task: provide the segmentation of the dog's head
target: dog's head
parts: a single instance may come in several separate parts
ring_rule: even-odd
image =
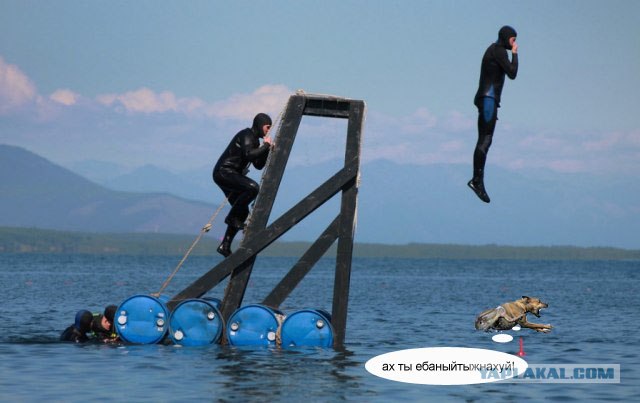
[[[539,318],[540,316],[540,310],[548,307],[548,304],[543,302],[538,298],[533,297],[523,296],[522,298],[526,308],[526,312],[530,312]]]

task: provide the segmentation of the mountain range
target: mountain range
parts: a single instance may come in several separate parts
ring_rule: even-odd
[[[170,233],[197,233],[210,217],[216,206],[202,202],[189,200],[166,193],[158,192],[127,192],[108,189],[24,149],[0,144],[0,225],[7,226],[68,230],[91,232],[147,232]]]
[[[470,166],[457,164],[413,165],[382,161],[372,161],[362,165],[358,207],[357,242],[398,244],[416,243],[463,244],[479,245],[494,244],[526,246],[549,245],[606,246],[634,249],[640,248],[638,232],[640,225],[640,184],[633,176],[625,177],[592,176],[584,174],[563,174],[547,171],[515,172],[488,165],[486,185],[492,200],[490,204],[481,203],[466,185],[471,171]],[[21,148],[0,144],[0,225],[100,232],[141,232],[196,233],[208,219],[222,198],[222,193],[211,181],[211,166],[178,174],[151,165],[129,170],[112,164],[90,161],[64,168]],[[272,220],[320,184],[340,167],[340,160],[320,164],[287,168],[274,207]],[[283,240],[314,240],[339,210],[339,199],[335,198],[286,235]],[[254,179],[259,180],[260,172],[253,172]]]

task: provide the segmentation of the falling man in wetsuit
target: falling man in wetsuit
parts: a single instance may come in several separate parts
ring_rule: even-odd
[[[497,119],[497,111],[500,106],[500,98],[506,75],[512,80],[516,78],[518,67],[518,59],[516,38],[517,34],[514,28],[504,25],[499,31],[498,41],[490,45],[485,52],[482,60],[479,87],[474,99],[474,103],[478,109],[478,138],[473,157],[474,176],[467,184],[483,202],[489,203],[490,199],[484,187],[484,170],[487,154],[490,147]],[[510,61],[507,50],[511,50],[512,56]]]
[[[259,113],[254,118],[252,127],[241,130],[233,138],[218,160],[213,170],[213,180],[221,189],[232,207],[225,220],[227,228],[222,242],[216,251],[226,257],[231,254],[231,245],[237,232],[244,229],[245,221],[249,213],[249,205],[257,196],[259,192],[259,187],[258,183],[246,176],[250,163],[259,170],[264,167],[270,150],[272,141],[268,134],[272,124],[272,120],[267,114]],[[260,138],[264,139],[261,146]]]

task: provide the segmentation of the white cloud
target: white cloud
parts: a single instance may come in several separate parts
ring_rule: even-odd
[[[469,160],[476,138],[473,119],[455,111],[449,113],[442,118],[434,114],[427,108],[422,107],[407,116],[395,117],[372,112],[367,118],[367,124],[363,149],[366,160],[387,159],[399,162],[416,164],[459,163]]]
[[[469,117],[458,111],[454,110],[449,113],[444,120],[443,127],[452,132],[462,132],[474,129],[476,126],[476,120]]]
[[[97,101],[104,105],[111,106],[117,104],[122,105],[128,112],[139,113],[159,113],[171,111],[178,112],[179,101],[174,94],[168,91],[157,93],[144,87],[137,90],[127,92],[123,94],[107,94],[98,96]]]
[[[572,173],[583,172],[585,169],[585,162],[574,159],[563,159],[559,160],[553,160],[548,162],[548,167],[557,172]]]
[[[389,144],[388,146],[368,147],[363,147],[363,159],[366,161],[372,161],[380,159],[388,159],[396,162],[398,155],[406,155],[411,150],[408,150],[406,144]]]
[[[628,132],[619,132],[601,133],[595,136],[595,138],[585,141],[583,144],[584,151],[601,152],[618,149],[621,151],[640,147],[640,130],[633,130]]]
[[[6,63],[2,57],[0,57],[0,114],[4,114],[28,103],[32,101],[36,98],[37,92],[35,86],[31,81],[17,66]]]
[[[258,112],[265,112],[275,116],[281,111],[292,91],[282,85],[265,85],[248,94],[235,94],[224,100],[213,103],[208,103],[197,97],[180,98],[168,90],[158,93],[148,88],[143,88],[121,94],[104,94],[97,97],[97,102],[106,106],[122,107],[129,113],[156,113],[173,112],[191,115],[200,115],[214,118],[244,120],[252,119]]]
[[[412,115],[405,117],[401,119],[401,130],[408,133],[420,133],[425,131],[425,129],[436,127],[438,120],[436,116],[430,112],[427,108],[421,107],[416,110]]]
[[[498,133],[494,138],[494,143],[490,152],[489,161],[512,169],[543,168],[558,172],[582,173],[591,172],[602,173],[625,172],[640,168],[640,131],[634,130],[623,132],[560,132],[549,130],[542,132],[529,132],[512,128]]]
[[[567,132],[548,130],[533,132],[525,128],[498,123],[487,163],[511,170],[544,169],[566,173],[593,172],[603,173],[622,172],[640,168],[640,131],[636,129],[625,132]],[[403,163],[420,164],[453,163],[471,164],[473,152],[477,138],[475,116],[468,116],[456,111],[445,113],[441,116],[431,114],[427,108],[420,108],[410,115],[395,117],[372,112],[368,115],[363,150],[365,160],[385,159]]]
[[[99,95],[96,97],[96,101],[101,104],[106,106],[110,106],[114,104],[117,99],[117,95],[113,94],[101,94],[103,95]]]
[[[58,103],[62,104],[66,106],[70,106],[76,104],[79,98],[79,94],[67,89],[59,89],[50,95],[50,99]]]
[[[290,89],[283,85],[266,85],[259,88],[252,93],[248,94],[236,94],[223,101],[217,102],[207,108],[207,115],[225,119],[234,119],[243,120],[252,119],[257,113],[262,112],[270,114],[274,120],[283,108],[292,92]]]

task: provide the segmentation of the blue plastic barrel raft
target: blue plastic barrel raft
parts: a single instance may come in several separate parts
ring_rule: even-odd
[[[186,346],[197,346],[206,345],[218,342],[222,334],[223,328],[223,323],[221,314],[216,305],[216,301],[207,299],[188,299],[177,305],[171,314],[169,321],[169,335],[172,341],[176,344]]]
[[[275,346],[277,343],[278,332],[283,316],[281,312],[262,305],[254,304],[241,307],[232,314],[227,323],[227,338],[230,344],[236,346]]]
[[[166,334],[168,327],[167,321],[169,316],[167,307],[165,306],[166,298],[159,298],[147,295],[136,295],[125,300],[118,308],[115,319],[116,330],[121,339],[126,342],[138,344],[154,344],[162,341]]]
[[[281,339],[282,347],[286,348],[306,346],[329,347],[333,347],[333,336],[334,332],[331,323],[331,318],[329,314],[323,310],[303,309],[288,315],[281,328]]]

